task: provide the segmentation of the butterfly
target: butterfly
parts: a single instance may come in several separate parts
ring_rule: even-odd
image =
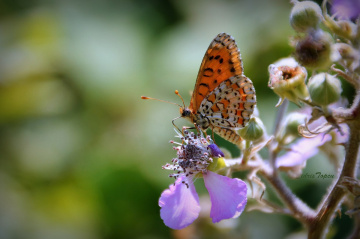
[[[241,141],[241,136],[235,131],[244,127],[247,123],[253,113],[256,103],[256,98],[255,89],[251,80],[244,75],[241,56],[235,41],[231,36],[225,33],[219,33],[210,44],[206,52],[201,64],[191,99],[189,107],[185,107],[180,106],[180,116],[188,119],[203,131],[205,131],[209,128],[214,132],[230,142],[238,145]],[[141,97],[144,99],[150,97]],[[180,96],[176,90],[176,94]]]

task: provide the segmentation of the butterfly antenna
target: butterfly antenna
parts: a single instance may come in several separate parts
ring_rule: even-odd
[[[150,100],[148,99],[153,100],[155,100],[167,103],[173,104],[179,106],[181,109],[182,107],[182,106],[176,103],[175,103],[168,101],[158,99],[150,97],[145,96],[141,96],[141,99]]]
[[[185,105],[184,101],[182,97],[179,93],[178,90],[175,90],[175,94],[179,96],[181,99],[183,103],[183,108],[186,108]]]

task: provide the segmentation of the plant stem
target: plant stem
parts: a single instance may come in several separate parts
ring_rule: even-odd
[[[275,125],[273,133],[273,135],[276,135],[280,128],[281,124],[283,120],[283,118],[288,108],[289,102],[287,99],[285,99],[282,104],[279,108],[277,113],[275,121]]]
[[[312,218],[315,216],[315,212],[310,208],[295,195],[293,193],[286,185],[283,181],[279,176],[277,172],[276,164],[276,160],[278,152],[277,147],[277,142],[272,142],[269,148],[269,157],[271,169],[265,170],[261,170],[260,174],[270,182],[273,187],[277,192],[279,196],[287,207],[291,210],[293,216],[301,221],[306,225],[308,218]],[[283,103],[279,108],[276,117],[274,131],[274,135],[276,135],[280,128],[284,117],[288,107],[289,102],[286,98]]]
[[[360,109],[360,98],[358,94],[352,107],[349,109],[352,111],[345,115],[348,120],[346,121],[349,127],[350,134],[348,142],[346,145],[345,159],[343,167],[340,175],[336,183],[330,191],[328,195],[323,200],[315,218],[311,219],[309,224],[310,226],[309,231],[308,238],[322,238],[324,234],[327,229],[332,218],[333,214],[338,207],[346,193],[347,192],[340,187],[339,186],[344,176],[355,178],[357,173],[359,157],[360,133],[360,119],[359,115]],[[350,120],[350,114],[352,117]]]
[[[355,225],[354,230],[353,229],[352,235],[349,236],[349,239],[356,239],[360,237],[360,215],[358,212],[355,216],[354,214],[354,221]]]
[[[278,176],[271,173],[267,173],[264,171],[259,172],[270,182],[273,187],[277,192],[279,196],[286,205],[292,212],[294,217],[302,221],[305,226],[310,226],[308,225],[309,219],[316,217],[315,216],[315,212],[310,208],[302,201],[295,195],[292,192]]]
[[[283,121],[283,119],[288,108],[289,102],[286,98],[283,103],[279,108],[276,116],[274,129],[273,134],[275,137],[279,131],[281,124]],[[274,175],[275,177],[277,173],[276,166],[277,150],[274,149],[277,148],[278,143],[274,141],[270,144],[269,151],[269,158],[271,166]]]

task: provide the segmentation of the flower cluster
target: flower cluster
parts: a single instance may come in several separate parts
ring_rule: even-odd
[[[269,66],[269,81],[268,86],[281,98],[276,106],[280,106],[276,130],[274,136],[274,140],[270,145],[270,160],[267,164],[270,172],[280,170],[285,171],[292,177],[300,177],[308,159],[322,152],[334,166],[334,170],[339,178],[335,186],[330,189],[316,212],[299,201],[295,195],[289,196],[289,190],[284,190],[284,195],[281,195],[282,190],[278,188],[281,197],[288,205],[294,215],[302,215],[305,227],[309,228],[309,238],[315,238],[324,237],[331,218],[345,196],[345,192],[338,192],[337,188],[342,187],[348,189],[350,182],[352,186],[359,182],[355,178],[359,159],[358,154],[359,142],[351,142],[351,134],[359,138],[360,131],[358,115],[360,111],[360,53],[359,42],[360,30],[359,26],[360,18],[360,5],[358,1],[338,0],[332,1],[332,16],[328,16],[325,0],[321,8],[316,2],[293,0],[294,5],[290,15],[290,24],[297,34],[292,40],[294,51],[292,57],[282,59]],[[342,96],[343,92],[341,80],[345,80],[353,86],[356,93],[353,105],[348,109],[347,100]],[[282,104],[286,99],[294,103],[303,109],[286,115],[287,104]],[[357,198],[347,207],[352,208],[347,214],[360,213],[357,209],[360,201],[357,194],[350,190]],[[346,144],[345,153],[338,148]],[[358,238],[360,234],[353,234],[353,238]],[[273,177],[269,175],[270,181],[274,181]],[[345,95],[349,100],[353,98]],[[277,212],[282,210],[276,207]],[[267,207],[273,207],[270,203]],[[261,202],[262,206],[267,203]]]
[[[247,186],[243,181],[237,178],[230,178],[218,174],[209,170],[211,164],[218,163],[214,158],[223,157],[224,155],[216,145],[212,143],[209,137],[205,138],[200,134],[196,134],[184,130],[184,136],[179,134],[182,143],[170,142],[179,145],[173,148],[177,151],[177,157],[172,160],[172,164],[166,164],[162,168],[177,172],[169,174],[176,179],[175,183],[162,193],[158,203],[161,208],[160,214],[166,226],[175,229],[181,229],[186,227],[192,223],[199,216],[200,210],[199,199],[194,186],[194,179],[201,177],[204,179],[205,185],[209,193],[212,205],[210,215],[214,224],[224,219],[236,218],[241,214],[245,207],[247,202]]]

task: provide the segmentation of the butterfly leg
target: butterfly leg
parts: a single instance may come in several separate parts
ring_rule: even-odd
[[[206,127],[205,129],[201,127],[195,123],[194,124],[196,128],[198,133],[203,134],[206,139],[207,137],[208,136],[206,131],[207,129]],[[212,128],[211,127],[212,133],[213,139],[214,137],[214,133]]]
[[[215,141],[214,131],[214,127],[211,127],[212,137],[212,141],[213,139],[214,144],[216,144]]]
[[[177,117],[172,120],[173,127],[174,126],[178,131],[183,133],[183,131],[179,129],[175,123],[175,119],[176,120],[180,118],[182,117],[180,116],[181,117]]]

